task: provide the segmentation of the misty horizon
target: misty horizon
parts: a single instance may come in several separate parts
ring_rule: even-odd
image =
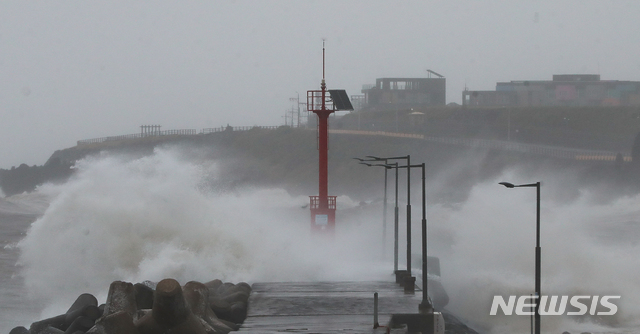
[[[164,129],[203,128],[231,125],[278,125],[284,123],[283,114],[293,104],[288,99],[320,86],[322,40],[327,39],[326,79],[329,88],[346,89],[349,95],[360,94],[361,87],[383,77],[428,77],[427,68],[442,74],[447,78],[447,102],[460,102],[463,89],[494,90],[496,82],[516,80],[548,80],[554,74],[600,74],[603,80],[640,80],[640,44],[633,28],[640,11],[640,3],[629,1],[606,2],[590,1],[532,1],[508,3],[496,1],[412,2],[364,2],[276,1],[269,4],[239,1],[146,3],[113,1],[106,3],[5,1],[0,4],[0,97],[3,122],[1,130],[4,154],[0,159],[0,167],[43,164],[53,151],[74,146],[77,140],[138,132],[141,124],[160,124]]]

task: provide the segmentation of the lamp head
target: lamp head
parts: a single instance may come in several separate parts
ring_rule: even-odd
[[[506,182],[500,182],[499,184],[504,186],[508,188],[514,188],[515,186],[514,184]]]

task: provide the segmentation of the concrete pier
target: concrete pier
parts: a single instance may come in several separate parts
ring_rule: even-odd
[[[379,324],[385,326],[393,313],[417,313],[421,301],[420,294],[405,294],[402,287],[393,282],[388,282],[303,282],[257,283],[252,286],[253,290],[249,300],[248,316],[239,331],[247,333],[280,333],[284,332],[307,333],[386,333],[388,328],[380,327],[374,330],[374,293],[378,293]],[[407,329],[393,329],[390,333],[406,333]]]

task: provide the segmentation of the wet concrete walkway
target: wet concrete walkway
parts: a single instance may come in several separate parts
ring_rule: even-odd
[[[386,333],[386,328],[373,329],[374,293],[379,292],[379,325],[386,325],[392,313],[417,313],[422,294],[418,289],[415,295],[404,293],[402,288],[393,282],[283,282],[281,283],[255,283],[249,300],[248,316],[239,332],[252,333],[346,333],[354,334],[365,333]],[[406,333],[406,329],[391,330],[392,333]]]

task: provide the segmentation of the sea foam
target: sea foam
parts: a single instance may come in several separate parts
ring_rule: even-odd
[[[217,278],[234,282],[317,280],[345,279],[350,280],[368,280],[381,277],[380,266],[367,264],[378,261],[370,255],[379,253],[378,246],[370,242],[370,229],[342,226],[333,241],[313,238],[310,234],[310,220],[307,196],[292,196],[282,189],[257,189],[249,188],[217,191],[215,164],[207,166],[184,161],[179,153],[169,150],[158,150],[152,155],[131,160],[116,156],[104,155],[80,161],[77,165],[77,173],[64,185],[46,185],[39,191],[49,193],[52,199],[44,215],[32,224],[25,237],[19,244],[21,273],[31,297],[52,305],[64,305],[81,293],[88,292],[102,297],[113,280],[139,282],[146,280],[157,281],[170,277],[184,283],[191,280],[206,281]],[[45,313],[54,314],[64,306],[51,306]],[[340,197],[343,207],[354,201]]]

